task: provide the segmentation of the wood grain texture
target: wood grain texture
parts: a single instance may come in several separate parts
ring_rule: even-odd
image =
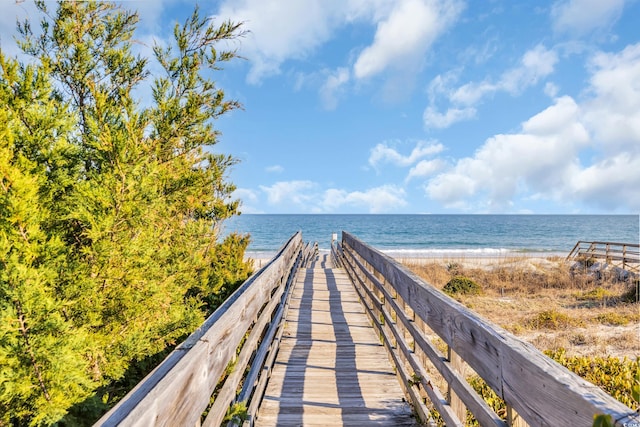
[[[367,263],[380,272],[387,282],[392,284],[403,301],[466,362],[512,407],[517,411],[528,424],[533,426],[578,425],[591,425],[595,413],[610,414],[619,426],[640,423],[640,417],[636,412],[619,402],[596,386],[582,379],[547,357],[531,345],[520,340],[506,331],[482,319],[468,309],[431,286],[389,257],[370,247],[343,230],[343,247],[352,249]]]
[[[402,391],[384,350],[366,315],[357,295],[344,271],[330,266],[325,255],[313,268],[300,270],[291,298],[285,328],[276,362],[255,422],[255,426],[341,426],[364,426],[371,425],[412,426],[416,424],[409,406],[404,400]]]
[[[408,315],[415,320],[409,320],[406,310],[407,304],[398,297],[393,298],[374,276],[366,268],[364,263],[356,253],[348,249],[343,252],[345,256],[343,262],[349,272],[353,272],[352,277],[354,281],[381,289],[392,310],[396,313],[396,317],[411,337],[415,348],[419,349],[420,353],[430,361],[447,383],[462,399],[482,426],[490,426],[505,427],[506,425],[473,389],[459,372],[453,368],[451,362],[441,355],[425,336],[423,330],[424,321],[411,310]],[[395,327],[390,330],[396,336],[399,349],[404,353],[414,372],[419,375],[422,386],[432,404],[448,425],[452,426],[460,424],[460,420],[444,397],[441,391],[430,380],[430,376],[425,368],[426,363],[420,363],[417,353],[409,351],[409,346]],[[363,285],[369,296],[366,300],[380,311],[383,305],[372,297],[373,293]],[[383,311],[385,322],[391,323],[389,312]],[[355,274],[356,268],[359,274]],[[373,319],[379,318],[375,315]]]

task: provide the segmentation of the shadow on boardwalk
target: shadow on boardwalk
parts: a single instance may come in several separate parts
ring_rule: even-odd
[[[292,297],[285,332],[276,364],[255,425],[299,426],[304,425],[416,425],[410,409],[404,401],[402,392],[384,350],[368,320],[353,288],[343,271],[328,267],[326,257],[318,263],[321,268],[308,269],[299,278]]]

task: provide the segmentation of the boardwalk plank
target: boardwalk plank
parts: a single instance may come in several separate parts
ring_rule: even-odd
[[[352,286],[344,271],[328,267],[325,259],[320,266],[300,271],[292,295],[284,333],[276,362],[263,400],[255,422],[255,426],[361,426],[365,425],[412,426],[417,425],[410,408],[404,399],[402,391],[385,351],[372,327]]]

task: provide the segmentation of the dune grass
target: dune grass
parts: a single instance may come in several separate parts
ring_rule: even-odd
[[[640,305],[637,301],[636,283],[632,281],[621,281],[612,274],[604,274],[597,277],[584,269],[574,268],[560,257],[539,259],[525,258],[434,260],[404,260],[403,263],[427,282],[442,291],[453,278],[466,278],[479,285],[482,291],[474,294],[456,293],[451,295],[479,315],[511,332],[534,345],[542,351],[564,349],[570,354],[584,356],[607,356],[635,358],[640,352]]]

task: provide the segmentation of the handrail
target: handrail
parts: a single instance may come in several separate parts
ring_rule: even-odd
[[[342,248],[340,244],[337,242],[332,242],[330,252],[331,258],[333,265],[338,267],[342,267],[342,263],[341,260],[343,256],[342,252]]]
[[[292,236],[271,261],[248,279],[190,336],[115,406],[95,424],[100,426],[175,425],[194,425],[199,424],[203,414],[207,409],[215,388],[220,387],[214,403],[210,408],[203,425],[220,425],[232,401],[236,400],[236,393],[244,372],[252,358],[259,357],[264,360],[262,353],[276,353],[270,343],[261,344],[274,336],[275,324],[280,322],[282,307],[297,267],[301,260],[303,247],[301,232]],[[249,398],[256,391],[254,377],[242,398]],[[258,408],[247,401],[247,407]],[[226,373],[232,367],[232,373]],[[255,365],[263,365],[255,361]]]
[[[397,373],[416,411],[424,421],[429,418],[429,409],[424,402],[428,398],[448,426],[464,426],[467,408],[483,426],[528,425],[591,425],[595,414],[610,414],[618,427],[640,424],[640,415],[592,384],[582,379],[546,356],[532,346],[500,328],[482,319],[461,304],[431,286],[391,258],[362,242],[348,233],[342,232],[342,261],[364,303],[372,321],[396,366]],[[507,422],[501,420],[467,382],[461,369],[466,364],[472,369],[507,403]],[[431,381],[427,367],[430,363],[447,382],[447,391],[443,392]],[[429,330],[438,335],[447,346],[446,354],[441,353],[428,336]]]
[[[312,262],[317,258],[318,254],[318,243],[316,242],[312,243],[308,242],[304,247],[302,251],[302,260],[301,267],[305,268],[309,267]]]
[[[640,244],[610,242],[594,241],[578,241],[566,258],[567,261],[574,260],[578,261],[593,260],[603,260],[607,263],[635,273],[640,273]]]

